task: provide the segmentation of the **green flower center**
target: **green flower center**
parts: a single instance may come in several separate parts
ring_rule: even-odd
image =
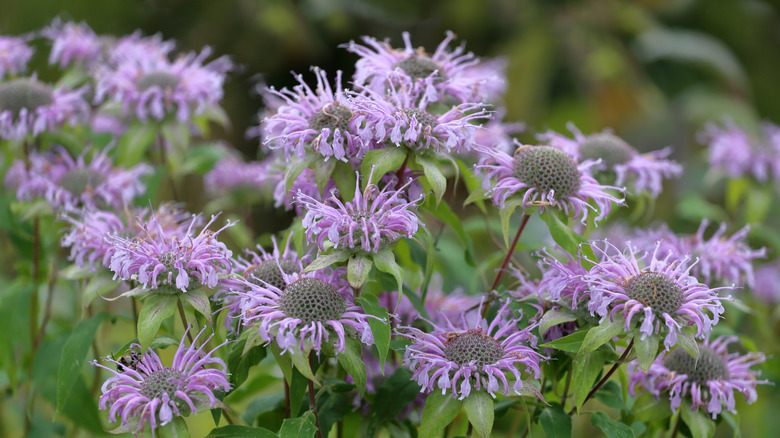
[[[415,118],[419,124],[432,128],[438,126],[439,123],[436,117],[426,111],[416,108],[408,108],[403,110],[403,113],[410,119]]]
[[[571,197],[579,191],[581,184],[581,176],[575,161],[563,151],[550,146],[532,146],[519,149],[515,152],[514,165],[514,176],[525,184],[547,194],[553,189],[556,199]]]
[[[299,267],[293,260],[281,259],[277,266],[277,261],[275,260],[268,260],[252,266],[244,272],[244,277],[250,282],[259,286],[264,286],[263,281],[281,290],[285,290],[286,284],[282,274],[282,270],[286,274],[299,273]]]
[[[612,168],[616,165],[626,163],[632,158],[635,153],[634,149],[619,137],[606,133],[592,135],[587,137],[580,147],[580,152],[582,155],[583,159],[601,159],[603,164],[605,164],[608,168]]]
[[[349,129],[349,123],[352,117],[352,112],[345,106],[339,103],[333,102],[325,106],[310,117],[308,121],[311,128],[315,130],[320,130],[328,128],[333,132],[338,129],[342,132],[347,132]]]
[[[486,365],[493,364],[499,361],[504,355],[504,351],[499,342],[491,337],[482,333],[480,330],[471,329],[463,333],[452,336],[445,342],[444,354],[446,359],[462,366],[474,361],[479,371]]]
[[[171,251],[167,251],[160,256],[159,260],[161,264],[163,264],[168,272],[173,272],[175,268],[175,263],[177,260],[177,256],[175,252]]]
[[[31,111],[39,107],[51,104],[53,100],[51,88],[46,85],[33,79],[23,78],[18,78],[0,85],[0,111],[9,111],[16,115],[23,109]]]
[[[338,320],[346,310],[346,301],[330,283],[314,278],[302,278],[286,286],[283,294],[279,300],[279,307],[287,317],[299,319],[305,324]]]
[[[709,347],[699,344],[699,350],[700,354],[697,361],[685,351],[680,348],[675,349],[663,361],[665,367],[672,371],[686,374],[689,380],[697,383],[703,386],[708,381],[722,379],[729,379],[729,374],[727,364],[723,357]]]
[[[168,368],[154,372],[146,377],[141,384],[140,394],[149,399],[160,398],[163,393],[167,393],[170,399],[174,401],[174,394],[181,386],[183,374],[182,372]]]
[[[626,293],[629,297],[638,301],[650,307],[658,315],[665,313],[672,315],[679,310],[684,300],[682,288],[672,279],[663,274],[654,272],[645,272],[628,280],[624,286]]]
[[[72,194],[78,196],[84,193],[92,190],[104,181],[104,175],[91,169],[85,168],[76,168],[69,171],[62,176],[59,181],[59,185]]]
[[[395,64],[394,68],[399,68],[405,72],[410,77],[414,79],[425,79],[438,70],[435,80],[439,82],[446,78],[440,65],[426,56],[413,55],[403,60],[402,60]]]
[[[140,77],[136,83],[137,88],[142,91],[145,91],[152,87],[157,87],[162,90],[175,89],[178,85],[180,81],[179,77],[171,73],[160,71],[154,71]]]

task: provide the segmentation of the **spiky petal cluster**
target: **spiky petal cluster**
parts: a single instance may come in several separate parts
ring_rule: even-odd
[[[261,281],[260,285],[245,280],[245,285],[249,290],[243,294],[240,302],[242,322],[245,330],[258,330],[261,338],[267,342],[275,342],[283,352],[304,351],[312,350],[319,354],[322,350],[324,342],[329,341],[335,333],[334,351],[339,354],[345,350],[347,336],[355,336],[368,345],[373,344],[373,337],[367,320],[373,316],[364,314],[362,308],[354,304],[350,287],[344,278],[346,268],[326,269],[304,274],[294,273],[290,274],[282,273],[286,285],[282,288]]]
[[[538,285],[537,292],[541,298],[560,304],[572,309],[578,309],[579,305],[586,304],[590,299],[590,293],[589,286],[585,278],[588,274],[588,270],[582,264],[581,258],[574,258],[566,252],[567,259],[566,263],[562,262],[544,248],[537,254],[540,258],[538,264],[542,273],[542,278]]]
[[[103,47],[99,38],[86,23],[63,22],[56,18],[52,25],[43,30],[43,35],[52,41],[52,47],[49,58],[49,64],[59,64],[61,68],[65,68],[74,63],[80,64],[84,66],[92,66],[101,59]]]
[[[95,102],[111,101],[122,104],[125,114],[133,114],[143,122],[151,118],[158,121],[162,120],[168,115],[174,115],[179,122],[188,122],[192,116],[200,114],[210,107],[218,105],[223,95],[223,86],[226,76],[226,72],[232,69],[232,63],[225,57],[218,58],[208,63],[203,63],[211,54],[211,49],[207,48],[198,53],[191,53],[180,56],[173,61],[164,56],[145,56],[129,55],[114,67],[104,66],[96,71]]]
[[[523,210],[529,207],[538,206],[542,209],[552,207],[560,209],[575,219],[581,219],[582,223],[586,222],[589,209],[597,213],[596,222],[605,218],[611,210],[612,204],[625,205],[625,201],[611,194],[606,190],[626,191],[622,188],[600,184],[589,174],[590,170],[598,162],[588,161],[578,164],[569,156],[557,149],[550,146],[529,146],[521,145],[512,155],[493,149],[480,149],[484,156],[475,167],[483,176],[483,187],[492,198],[494,204],[503,209],[508,198],[521,193]],[[596,203],[594,207],[590,202]]]
[[[419,48],[413,47],[408,31],[403,34],[404,49],[394,49],[387,40],[381,42],[366,36],[362,38],[365,45],[358,44],[353,41],[343,46],[349,51],[362,57],[356,62],[354,81],[358,86],[363,86],[382,94],[388,86],[407,85],[417,94],[423,94],[426,100],[432,102],[442,100],[447,97],[455,99],[461,103],[470,102],[481,102],[495,97],[497,91],[502,89],[505,83],[502,63],[483,63],[471,52],[466,52],[462,45],[451,51],[447,48],[456,35],[449,31],[432,55]]]
[[[17,187],[17,197],[21,200],[28,200],[38,197],[43,197],[56,209],[70,210],[77,207],[100,208],[111,207],[118,211],[132,202],[133,198],[145,192],[146,186],[140,179],[151,172],[151,167],[145,164],[139,164],[129,169],[115,168],[105,149],[96,153],[88,164],[86,158],[87,150],[78,157],[74,159],[64,147],[57,147],[53,153],[30,152],[29,157],[29,166],[20,160],[15,162],[6,178],[6,183]]]
[[[76,210],[60,217],[69,224],[61,240],[61,246],[65,248],[70,247],[69,260],[73,261],[80,267],[88,266],[90,270],[94,272],[96,262],[107,268],[111,258],[116,250],[114,245],[106,240],[106,236],[116,234],[128,238],[139,237],[142,231],[138,224],[147,221],[152,214],[167,235],[185,235],[187,229],[184,222],[192,218],[190,214],[178,208],[175,204],[167,203],[161,205],[154,211],[148,208],[136,209],[132,211],[126,210],[122,214],[89,208]],[[141,220],[138,222],[132,219],[137,216]]]
[[[33,54],[33,49],[27,43],[27,38],[24,37],[0,35],[0,80],[7,76],[17,75],[25,70],[28,63]]]
[[[189,347],[185,347],[183,335],[170,367],[164,366],[158,355],[151,348],[144,352],[135,366],[127,366],[110,358],[105,359],[117,365],[117,371],[93,361],[91,364],[107,370],[114,374],[102,384],[102,394],[99,401],[100,410],[109,410],[108,416],[111,422],[121,421],[120,431],[131,432],[136,436],[143,435],[143,428],[148,424],[154,437],[156,427],[167,425],[176,416],[184,416],[196,413],[207,408],[223,407],[222,403],[217,397],[217,393],[230,391],[230,385],[227,378],[227,367],[223,360],[212,355],[222,344],[207,352],[202,351],[211,336],[196,349],[195,344],[203,333],[205,327],[195,338]],[[140,351],[140,345],[132,344],[130,348]]]
[[[614,172],[616,176],[614,184],[619,187],[630,183],[636,192],[649,191],[653,197],[657,197],[663,189],[662,183],[664,179],[681,176],[683,167],[676,162],[665,159],[671,154],[671,147],[651,152],[641,154],[627,143],[607,130],[600,133],[585,135],[571,123],[566,126],[573,133],[573,140],[552,130],[537,136],[540,141],[562,150],[577,160],[599,159],[603,160],[596,168]]]
[[[438,388],[444,394],[448,392],[454,397],[464,399],[474,390],[485,390],[493,397],[497,391],[509,396],[510,389],[519,396],[523,387],[522,370],[538,379],[541,374],[539,362],[545,358],[535,351],[536,338],[531,332],[535,324],[521,330],[516,329],[520,318],[513,318],[508,300],[500,309],[491,323],[474,317],[468,322],[464,312],[458,326],[449,322],[444,328],[434,324],[433,332],[427,333],[413,327],[399,327],[399,333],[414,342],[405,351],[404,362],[413,372],[413,377],[426,393]]]
[[[76,124],[87,120],[89,113],[89,106],[84,100],[82,96],[86,91],[85,86],[75,90],[62,86],[53,87],[40,81],[34,76],[29,78],[21,77],[0,83],[0,138],[20,140],[29,135],[36,136],[42,132],[53,131],[67,124]]]
[[[755,284],[752,290],[762,301],[772,304],[780,303],[780,263],[775,261],[771,263],[764,264],[757,268],[755,275],[756,279]]]
[[[321,202],[301,192],[296,199],[306,211],[301,225],[305,228],[308,241],[317,244],[321,251],[326,249],[325,242],[329,241],[337,248],[358,248],[368,252],[377,252],[384,246],[395,241],[403,236],[412,237],[421,224],[413,209],[417,206],[417,202],[409,202],[401,198],[402,190],[379,190],[375,184],[369,184],[362,193],[358,184],[355,189],[355,194],[351,201],[343,202],[334,195],[325,202]]]
[[[217,235],[226,228],[235,224],[230,222],[216,232],[207,229],[217,219],[214,215],[196,236],[193,230],[198,218],[194,217],[183,236],[165,232],[158,220],[153,216],[151,220],[138,224],[142,231],[141,235],[130,239],[115,234],[106,237],[116,248],[110,262],[110,270],[115,273],[114,278],[137,281],[145,289],[152,289],[160,293],[186,292],[202,285],[212,288],[217,286],[220,274],[229,274],[232,270],[230,259],[232,253],[224,244],[216,239]]]
[[[278,107],[275,113],[270,115],[263,121],[265,144],[272,149],[282,149],[287,159],[293,156],[301,160],[310,148],[327,160],[331,157],[343,161],[362,157],[368,149],[367,143],[356,135],[353,124],[353,107],[346,95],[341,83],[342,71],[337,71],[335,89],[330,84],[324,71],[315,67],[313,70],[317,79],[316,89],[312,89],[303,79],[302,75],[296,75],[298,84],[291,90],[285,88],[278,91],[272,88],[267,90],[269,94],[274,95],[283,100],[284,104]]]
[[[228,194],[233,191],[258,191],[264,187],[264,177],[267,172],[266,168],[266,164],[259,162],[252,162],[246,163],[231,157],[220,160],[209,172],[204,175],[204,187],[209,194],[213,197]]]
[[[760,182],[767,181],[771,176],[775,181],[780,180],[780,127],[770,122],[762,123],[760,131],[755,135],[739,126],[731,120],[725,120],[722,125],[710,124],[698,136],[699,142],[708,146],[709,150],[709,160],[711,168],[723,169],[728,176],[736,178],[746,176],[751,176]]]
[[[704,338],[717,322],[724,309],[720,301],[727,298],[717,296],[717,290],[731,288],[710,288],[689,274],[694,264],[688,255],[669,253],[659,259],[658,245],[652,253],[639,253],[629,242],[624,252],[605,240],[603,246],[592,245],[602,260],[592,268],[585,278],[590,288],[591,299],[588,304],[589,311],[601,316],[602,321],[608,318],[613,321],[617,315],[625,318],[625,329],[630,330],[635,315],[641,323],[639,330],[643,339],[654,334],[665,335],[664,345],[667,350],[676,344],[678,335],[684,326],[694,326],[697,337]]]
[[[353,103],[356,114],[353,121],[361,138],[366,142],[390,142],[396,145],[404,145],[417,150],[431,150],[455,153],[463,153],[472,149],[475,139],[475,132],[480,128],[473,121],[487,118],[489,113],[478,103],[462,103],[452,107],[443,114],[436,114],[429,111],[430,100],[416,95],[414,91],[402,86],[394,86],[383,92],[366,89],[364,94],[354,96]]]
[[[770,384],[768,380],[758,380],[761,371],[751,370],[752,366],[764,362],[767,358],[761,353],[754,352],[746,354],[728,353],[728,345],[737,341],[738,337],[722,336],[712,340],[708,339],[699,344],[700,357],[696,361],[686,352],[679,348],[667,354],[661,353],[652,364],[646,374],[634,362],[629,366],[633,371],[630,378],[629,391],[635,397],[638,384],[657,397],[668,394],[672,410],[676,411],[681,404],[683,398],[690,398],[692,411],[704,406],[714,418],[724,410],[736,414],[734,391],[741,392],[749,405],[757,400],[756,385],[761,384]]]

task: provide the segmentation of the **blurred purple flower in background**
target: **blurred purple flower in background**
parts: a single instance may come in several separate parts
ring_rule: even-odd
[[[34,51],[27,43],[29,38],[25,37],[0,35],[0,81],[7,76],[15,76],[25,71],[28,63],[34,52]]]
[[[42,132],[53,131],[67,124],[76,124],[87,120],[89,113],[89,106],[82,97],[87,88],[70,89],[64,86],[53,87],[40,81],[33,75],[0,82],[0,136],[4,139],[21,140],[29,135],[36,136]]]

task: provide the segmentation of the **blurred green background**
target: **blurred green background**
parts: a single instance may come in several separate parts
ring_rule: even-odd
[[[299,0],[68,0],[0,0],[0,34],[19,34],[38,31],[56,18],[85,22],[99,34],[125,35],[138,29],[147,34],[159,33],[177,42],[180,51],[199,50],[206,45],[213,46],[216,55],[228,55],[240,67],[230,75],[223,104],[233,125],[216,135],[242,151],[247,160],[261,157],[257,140],[245,139],[245,129],[256,124],[262,100],[254,88],[260,80],[277,88],[294,85],[291,70],[310,78],[309,67],[313,65],[351,75],[356,56],[337,46],[364,35],[390,39],[394,46],[402,46],[401,32],[410,31],[413,43],[433,51],[449,29],[467,49],[484,58],[501,57],[507,61],[508,91],[504,100],[507,121],[524,121],[529,128],[520,138],[530,142],[535,132],[551,129],[562,131],[570,120],[586,133],[610,127],[640,150],[654,150],[672,144],[675,159],[686,163],[686,173],[679,181],[672,181],[645,222],[662,217],[674,223],[676,231],[694,231],[702,212],[696,205],[684,207],[687,194],[716,203],[722,202],[724,184],[707,180],[703,147],[694,138],[705,122],[730,117],[748,127],[764,119],[780,124],[780,3],[755,0],[655,0],[633,1],[593,0]],[[774,387],[759,388],[759,403],[743,411],[742,428],[746,436],[769,436],[780,427],[780,397]],[[285,214],[263,205],[257,231],[272,231],[284,226]],[[764,343],[777,337],[776,319],[769,327],[749,327],[746,331],[764,332],[755,343],[765,351],[779,350]],[[56,71],[47,68],[45,56],[37,56],[31,68],[45,78],[56,79]],[[778,380],[779,368],[774,358],[766,368],[771,379]],[[202,195],[187,193],[190,209],[197,211]],[[776,257],[778,243],[754,242],[758,246],[769,245],[771,259]],[[586,417],[578,419],[584,429],[589,427]],[[49,53],[39,39],[39,52]]]

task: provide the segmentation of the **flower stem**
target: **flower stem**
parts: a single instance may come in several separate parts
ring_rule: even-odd
[[[488,292],[494,291],[498,285],[511,259],[520,237],[523,232],[526,225],[530,218],[530,215],[524,215],[523,219],[517,231],[511,244],[507,249],[507,253],[500,267],[492,284],[488,290]],[[490,295],[484,304],[482,311],[482,316],[485,317],[489,308],[490,302],[495,299],[495,295]]]
[[[630,353],[634,344],[634,339],[632,338],[629,344],[626,349],[620,357],[605,375],[587,395],[582,404],[583,405],[590,399],[594,396],[594,395],[606,382],[612,376],[619,366],[623,363]],[[576,411],[576,406],[569,411],[568,415],[572,415]]]
[[[309,380],[308,383],[309,401],[310,407],[315,417],[315,422],[317,430],[317,434],[318,438],[323,438],[318,415],[315,396],[313,380]],[[310,368],[314,369],[313,362],[313,357],[310,352],[309,356],[309,360]]]
[[[187,334],[188,340],[190,341],[190,345],[193,345],[194,343],[193,337],[190,331],[188,330],[189,326],[186,317],[184,309],[180,299],[177,299],[177,305],[179,313],[184,329]]]
[[[399,189],[402,185],[403,187],[403,181],[402,183],[401,179],[407,167],[408,161],[411,154],[412,153],[408,152],[407,153],[404,160],[402,164],[396,172],[395,175],[397,182],[396,190],[397,189]]]
[[[671,433],[670,438],[676,438],[678,431],[681,419],[682,414],[682,410],[678,407],[678,412],[676,420],[673,429]]]

